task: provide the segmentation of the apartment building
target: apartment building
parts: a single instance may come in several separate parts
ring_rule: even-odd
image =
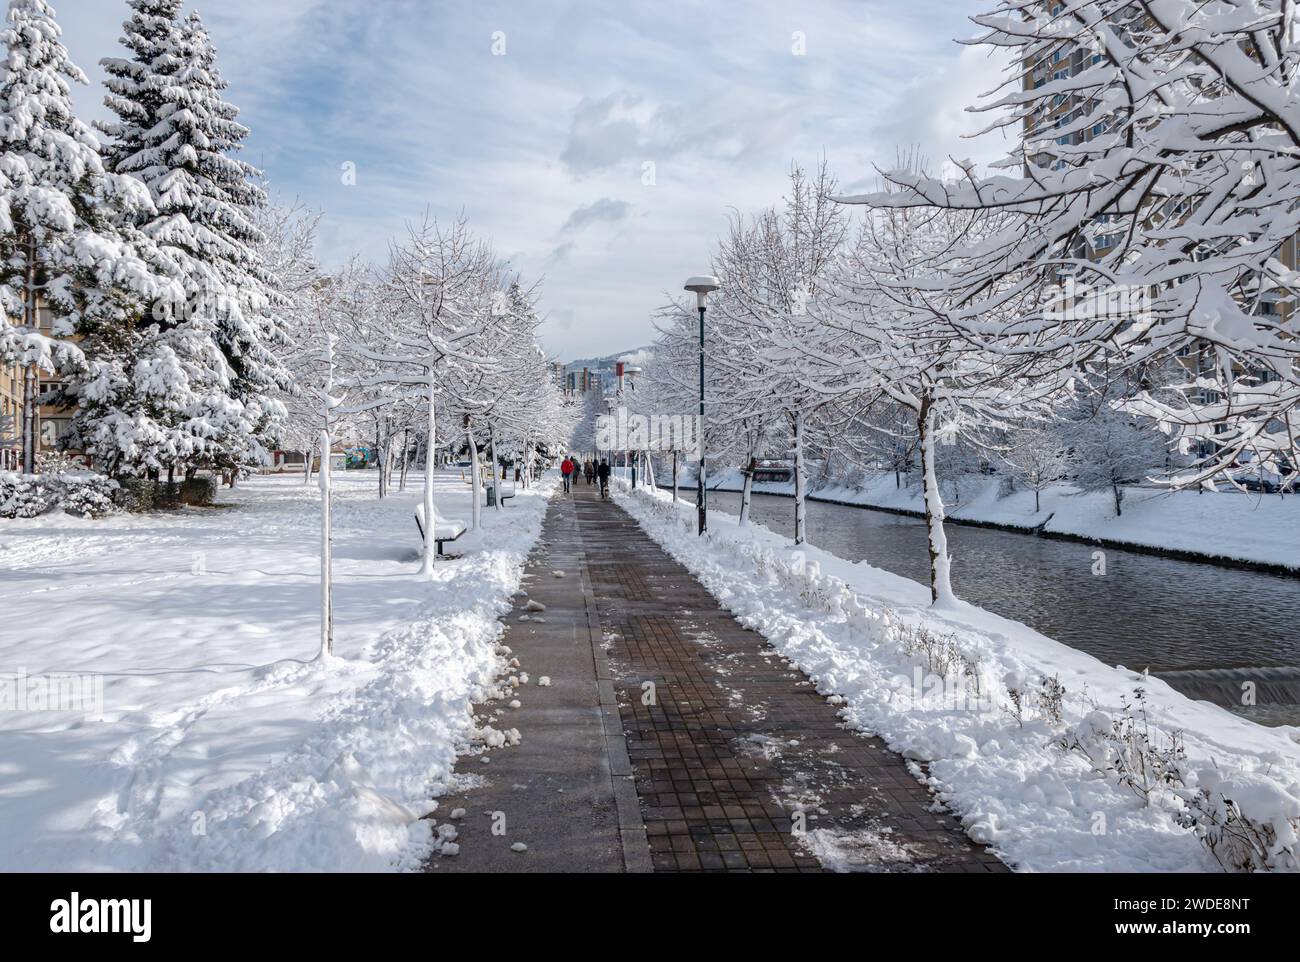
[[[1093,114],[1096,104],[1092,99],[1075,95],[1058,94],[1036,108],[1032,116],[1026,118],[1023,134],[1027,148],[1026,174],[1029,166],[1060,168],[1066,161],[1054,158],[1043,149],[1034,151],[1035,144],[1045,149],[1053,143],[1060,146],[1071,146],[1089,142],[1104,132],[1106,123],[1100,117],[1095,124],[1080,123]],[[1023,81],[1025,90],[1037,89],[1055,80],[1067,79],[1100,62],[1103,55],[1064,45],[1026,65]],[[1285,320],[1299,308],[1273,292],[1264,296],[1255,309],[1260,315],[1277,315]],[[1117,234],[1108,234],[1102,229],[1092,236],[1090,250],[1077,252],[1092,257],[1102,257],[1117,241]],[[1278,259],[1293,271],[1300,263],[1300,237],[1293,237],[1278,250]],[[1060,12],[1060,7],[1051,10],[1054,15]],[[1188,354],[1198,353],[1193,349]]]
[[[22,372],[18,366],[0,362],[0,470],[17,470],[21,459],[20,441],[21,431],[23,387]]]
[[[610,376],[611,372],[603,370],[584,367],[581,371],[568,371],[564,389],[572,396],[603,390],[604,381]]]
[[[1091,98],[1068,94],[1059,94],[1038,105],[1022,126],[1026,150],[1025,174],[1031,166],[1059,169],[1067,162],[1049,154],[1051,145],[1073,146],[1089,142],[1105,132],[1105,121],[1099,117],[1096,123],[1087,123],[1097,105]],[[1103,55],[1070,45],[1063,45],[1024,65],[1023,85],[1026,90],[1037,89],[1053,81],[1070,78],[1100,62]],[[1210,342],[1185,345],[1179,352],[1178,363],[1189,372],[1198,373],[1211,370],[1216,361]],[[1299,308],[1276,291],[1263,296],[1253,311],[1260,315],[1276,315],[1285,322]],[[1076,256],[1103,257],[1118,240],[1118,233],[1106,233],[1103,220],[1088,242],[1088,249],[1075,252]],[[1284,242],[1277,254],[1279,261],[1294,271],[1300,263],[1300,235]],[[1203,404],[1221,400],[1213,391],[1204,390],[1194,399]],[[1212,455],[1213,443],[1203,442],[1196,453],[1200,456]],[[1250,372],[1266,381],[1277,377],[1270,370]],[[1058,5],[1051,10],[1053,16],[1061,12]]]
[[[0,362],[0,470],[20,470],[22,466],[22,439],[25,370],[19,365]],[[57,450],[59,440],[70,424],[72,414],[70,410],[45,403],[38,403],[36,410],[36,433],[38,453]],[[36,370],[37,401],[43,399],[61,383],[45,371]],[[38,329],[48,337],[53,333],[52,316],[46,307],[40,306],[37,313]]]

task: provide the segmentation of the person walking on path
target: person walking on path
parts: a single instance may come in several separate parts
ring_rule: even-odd
[[[563,488],[565,493],[569,493],[571,489],[571,481],[575,466],[574,462],[567,455],[561,465],[561,471],[563,479]]]
[[[595,467],[594,463],[591,459],[587,459],[584,464],[584,470],[586,483],[589,485],[593,484],[595,480]]]
[[[606,460],[602,458],[599,466],[597,472],[600,484],[600,491],[602,499],[608,499],[609,486],[610,468]]]

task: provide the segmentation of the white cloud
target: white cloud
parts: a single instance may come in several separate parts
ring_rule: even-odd
[[[580,206],[571,213],[560,229],[561,233],[578,231],[596,222],[617,222],[626,219],[631,211],[632,205],[625,201],[603,197],[593,203]]]
[[[563,7],[491,0],[466,5],[384,0],[224,0],[203,10],[241,119],[252,129],[246,158],[265,167],[277,193],[325,209],[321,253],[336,262],[355,249],[382,260],[389,239],[427,208],[445,217],[461,210],[528,277],[544,277],[541,303],[547,349],[564,356],[609,354],[652,340],[651,314],[689,275],[703,271],[731,207],[747,211],[777,201],[792,157],[811,164],[823,152],[846,185],[872,177],[872,165],[892,162],[896,145],[918,144],[932,160],[951,152],[985,161],[1001,149],[960,140],[976,123],[960,109],[996,76],[980,51],[964,50],[949,39],[970,32],[965,16],[984,4],[946,0],[811,0],[799,6],[751,6],[743,16],[701,21],[698,5],[682,0],[637,5],[615,0],[575,0]],[[67,45],[96,87],[77,93],[79,110],[102,118],[99,58],[119,55],[116,39],[129,9],[119,0],[55,0]],[[340,167],[355,163],[358,183],[345,187]],[[493,56],[493,33],[505,34],[506,56]],[[796,31],[805,38],[802,55],[792,49]]]

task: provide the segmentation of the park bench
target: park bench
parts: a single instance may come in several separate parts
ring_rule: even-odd
[[[499,497],[502,504],[506,501],[516,496],[516,487],[512,484],[500,484],[499,489]],[[486,502],[487,506],[493,506],[493,492],[496,486],[492,484],[487,485]]]
[[[458,540],[468,529],[464,522],[457,520],[449,520],[438,515],[435,507],[435,515],[434,538],[438,555],[442,555],[444,543]],[[415,518],[421,539],[425,538],[424,517],[424,504],[418,504],[415,510]]]

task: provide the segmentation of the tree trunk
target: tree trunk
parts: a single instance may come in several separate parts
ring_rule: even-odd
[[[24,376],[23,405],[23,432],[22,436],[23,454],[23,473],[33,475],[37,473],[36,453],[38,448],[37,437],[37,410],[36,399],[39,392],[39,377],[36,364],[27,364]]]
[[[794,458],[795,545],[801,545],[807,542],[806,524],[806,471],[803,446],[804,442],[802,412],[796,412],[793,416]]]
[[[494,491],[495,510],[500,511],[502,507],[501,490],[501,481],[499,475],[495,434],[494,426],[489,423],[489,454],[492,466],[492,483]]]
[[[312,471],[312,466],[315,449],[319,442],[313,442],[308,448],[306,453],[304,473],[304,485],[309,485],[311,481]]]
[[[925,499],[925,518],[927,527],[930,564],[932,603],[937,604],[948,604],[954,601],[950,578],[950,564],[944,527],[944,508],[935,466],[934,417],[931,398],[928,394],[923,396],[918,416]]]
[[[674,503],[679,500],[679,487],[678,464],[679,453],[675,450],[672,453],[672,494]]]
[[[407,484],[408,464],[410,449],[409,426],[403,430],[403,443],[400,472],[399,490],[404,492]]]
[[[23,473],[33,475],[37,473],[36,454],[38,449],[37,432],[37,396],[39,392],[39,375],[36,363],[29,363],[24,370],[22,441]],[[25,270],[24,325],[30,333],[38,330],[39,322],[36,293],[36,244],[34,236],[29,236],[27,240],[26,263]]]
[[[377,458],[378,476],[378,495],[381,500],[386,496],[386,480],[387,462],[385,437],[381,424],[381,419],[376,415],[375,422],[375,447]]]
[[[431,366],[427,372],[428,383],[427,388],[428,415],[423,495],[424,535],[421,576],[433,575],[436,552],[436,515],[434,499],[434,461],[436,448],[435,419],[436,399],[434,373]]]
[[[478,446],[474,437],[469,418],[466,418],[465,428],[471,455],[472,521],[472,528],[477,531],[481,525],[481,501],[482,497],[481,474],[481,466]]]
[[[743,526],[749,523],[754,476],[757,461],[752,451],[748,459],[748,466],[744,474],[738,525]]]
[[[1121,504],[1123,495],[1122,490],[1119,484],[1112,484],[1116,511],[1116,517],[1122,517],[1122,511]]]
[[[332,545],[331,522],[332,496],[330,466],[327,458],[323,458],[319,478],[321,497],[321,647],[319,657],[329,657],[332,653]],[[323,451],[328,451],[330,444],[330,434],[327,426],[320,434],[320,446]]]

